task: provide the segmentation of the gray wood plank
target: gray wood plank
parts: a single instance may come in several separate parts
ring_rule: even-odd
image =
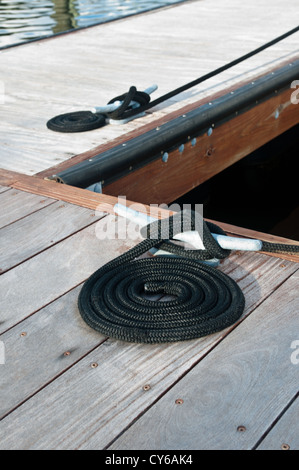
[[[1,366],[0,413],[1,417],[25,400],[68,368],[103,341],[104,337],[87,326],[78,313],[77,304],[78,295],[81,288],[80,286],[63,296],[23,322],[1,336],[1,340],[5,346],[5,365]]]
[[[10,188],[5,186],[1,186],[0,184],[0,193],[5,192],[9,190],[10,190]]]
[[[257,448],[259,450],[299,450],[299,423],[298,419],[299,415],[299,399],[297,398],[291,405],[263,440]],[[294,371],[296,372],[295,368],[299,366],[294,364]]]
[[[55,202],[53,199],[13,189],[1,194],[0,201],[1,206],[0,219],[0,228],[5,226],[11,223]]]
[[[0,230],[0,243],[2,250],[0,257],[0,272],[3,272],[22,262],[72,234],[89,225],[105,215],[104,213],[96,213],[91,210],[71,204],[58,201],[50,205],[1,229]]]
[[[290,345],[296,338],[296,330],[298,326],[298,310],[299,306],[298,287],[299,275],[297,271],[209,354],[165,395],[112,445],[109,449],[150,449],[189,450],[194,449],[207,450],[228,449],[252,449],[298,391],[298,382],[291,359]],[[176,404],[178,399],[183,400],[182,404]]]
[[[4,331],[54,300],[83,281],[98,268],[122,252],[126,251],[137,243],[137,241],[110,239],[100,240],[96,234],[96,230],[103,231],[109,222],[114,220],[114,216],[107,216],[93,224],[36,256],[19,265],[13,269],[2,274],[0,278],[0,333]]]
[[[96,334],[82,322],[77,310],[77,297],[81,287],[78,287],[16,326],[0,337],[5,344],[7,352],[6,369],[2,368],[2,387],[0,393],[0,415],[7,413],[56,376],[101,342],[101,335]],[[262,283],[269,286],[264,291],[263,295],[267,295],[268,290],[272,288],[267,281],[273,278],[272,269],[276,263],[264,256],[262,275]],[[260,298],[260,287],[256,284],[247,302],[247,313]],[[244,273],[236,269],[232,256],[226,268],[234,272],[234,276],[244,278]],[[244,292],[249,293],[247,286],[251,284],[250,275],[246,275],[248,281],[243,283]],[[244,254],[243,263],[253,266],[252,260]],[[41,367],[37,366],[35,359],[39,355]],[[19,339],[20,334],[25,331],[26,335],[25,339]],[[68,357],[62,356],[65,351],[72,351]],[[286,270],[285,275],[289,275],[289,269]],[[288,265],[292,269],[293,265]]]
[[[109,444],[118,434],[154,402],[226,335],[228,331],[223,332],[193,341],[169,344],[155,345],[130,344],[109,339],[3,419],[0,425],[5,432],[5,438],[0,444],[0,448],[19,448],[50,449],[61,448],[71,449],[78,448],[102,448]],[[75,291],[72,292],[2,335],[7,350],[11,350],[11,359],[15,365],[15,370],[10,371],[7,362],[2,376],[14,396],[7,400],[7,410],[12,406],[22,402],[21,397],[26,398],[40,389],[45,380],[50,380],[50,376],[58,373],[59,367],[55,362],[64,349],[77,346],[73,359],[78,359],[77,354],[94,344],[93,337],[81,330],[82,326],[74,299]],[[284,261],[284,268],[280,267],[281,261],[264,255],[255,254],[250,257],[244,254],[231,256],[220,268],[230,273],[233,278],[242,282],[245,295],[247,299],[245,315],[249,314],[254,306],[261,302],[293,272],[298,269],[298,265]],[[63,312],[68,296],[73,297],[68,306],[69,311],[64,320],[59,317],[59,312]],[[66,361],[73,361],[72,355],[59,361],[62,372],[65,368]],[[38,364],[36,360],[36,347],[29,344],[35,341],[39,345]],[[71,335],[60,325],[70,323]],[[19,338],[21,331],[28,331],[27,337]],[[28,338],[27,359],[23,356]],[[142,389],[145,384],[150,384],[150,390]],[[9,383],[13,383],[20,392],[16,392]],[[99,367],[91,368],[91,363],[97,363]]]
[[[0,131],[0,143],[5,150],[1,155],[1,167],[30,174],[47,168],[74,155],[118,137],[151,122],[166,113],[157,111],[122,126],[110,126],[85,133],[71,134],[53,133],[45,125],[50,118],[59,114],[105,104],[114,97],[127,91],[133,83],[140,91],[153,83],[158,83],[159,89],[152,97],[158,97],[250,51],[296,26],[296,21],[289,12],[296,11],[297,0],[289,0],[287,9],[277,0],[272,0],[270,10],[263,1],[253,0],[237,8],[235,0],[209,0],[188,2],[175,7],[110,23],[47,41],[35,42],[23,48],[11,48],[1,55],[1,79],[5,84],[5,120]],[[267,69],[277,61],[298,49],[298,34],[232,69],[176,97],[179,106],[173,106],[174,99],[166,104],[167,112],[227,87],[230,81],[248,79]],[[100,74],[92,75],[90,64],[94,70],[101,70]],[[146,50],[146,60],[141,60]],[[209,33],[213,24],[213,34]],[[72,85],[76,76],[76,85]]]

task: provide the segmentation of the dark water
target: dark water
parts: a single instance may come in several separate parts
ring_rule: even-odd
[[[150,1],[138,0],[33,0],[0,0],[0,47],[11,45],[18,43],[51,35],[57,33],[108,21],[137,13],[172,4],[181,3],[181,0],[152,0]]]

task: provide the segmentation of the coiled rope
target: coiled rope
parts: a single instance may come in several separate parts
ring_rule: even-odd
[[[144,92],[138,90],[133,85],[127,93],[112,99],[108,104],[110,104],[118,100],[123,102],[120,108],[110,113],[103,114],[95,113],[98,117],[98,120],[95,119],[91,126],[90,121],[92,112],[86,111],[81,111],[72,113],[68,113],[54,117],[47,122],[47,127],[53,131],[62,132],[80,132],[95,129],[103,126],[106,122],[106,118],[117,120],[129,119],[152,108],[165,101],[231,68],[272,46],[292,35],[299,31],[299,26],[292,29],[244,55],[194,80],[163,95],[150,103],[150,95]],[[129,105],[131,101],[135,101],[139,103],[139,107],[133,108]],[[79,116],[81,112],[81,123]]]
[[[60,115],[54,117],[47,122],[47,127],[51,130],[58,132],[67,133],[73,133],[87,131],[99,128],[105,124],[105,116],[101,114],[92,113],[91,111],[76,111],[78,112],[67,113]]]
[[[195,227],[195,213],[191,211],[183,211],[167,219],[154,221],[140,231],[144,239],[137,246],[98,269],[84,284],[79,294],[78,305],[81,316],[89,326],[105,335],[128,342],[151,343],[159,343],[189,340],[211,334],[233,325],[241,316],[244,310],[245,298],[240,288],[234,280],[219,270],[200,261],[216,257],[220,259],[226,258],[231,252],[219,246],[210,232],[225,235],[221,227],[201,219],[204,250],[190,250],[174,244],[171,240],[175,234],[182,232],[187,222],[193,231]],[[278,244],[263,243],[262,251],[299,253],[299,246]],[[149,258],[137,258],[154,247],[176,253],[177,257],[166,256]],[[148,300],[143,294],[156,293],[174,296],[174,300],[158,301]]]

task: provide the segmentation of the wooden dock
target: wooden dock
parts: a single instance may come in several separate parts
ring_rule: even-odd
[[[139,240],[100,240],[97,234],[117,223],[117,218],[111,214],[114,198],[79,190],[57,185],[65,191],[54,197],[52,182],[45,181],[25,190],[15,189],[21,186],[26,187],[21,175],[18,181],[2,172],[1,201],[2,212],[0,233],[2,250],[1,259],[1,340],[5,347],[5,364],[0,365],[1,377],[1,449],[263,449],[298,448],[298,362],[296,353],[298,318],[298,260],[259,253],[236,252],[221,264],[220,269],[236,280],[244,293],[246,301],[244,314],[238,324],[219,333],[195,340],[158,345],[132,344],[105,337],[89,328],[82,320],[77,307],[77,299],[82,283],[98,268],[136,244]],[[258,236],[274,240],[271,236],[245,232],[235,227],[223,227],[235,234]]]
[[[65,134],[49,131],[46,126],[47,121],[54,116],[72,111],[85,110],[105,104],[112,98],[126,92],[132,84],[142,90],[155,83],[160,87],[151,98],[158,97],[251,51],[297,26],[296,19],[290,12],[296,10],[296,0],[291,0],[288,9],[282,8],[280,0],[274,0],[271,5],[255,0],[239,8],[237,1],[199,0],[185,3],[48,39],[1,51],[1,80],[4,85],[4,102],[1,106],[5,118],[0,133],[1,167],[31,175],[49,176],[76,163],[87,160],[153,129],[160,129],[165,123],[206,103],[213,102],[220,96],[236,92],[242,85],[251,84],[259,77],[274,73],[283,66],[299,59],[298,37],[297,33],[240,64],[181,94],[151,110],[143,117],[124,125],[111,125],[85,133]],[[257,103],[254,109],[240,115],[225,123],[210,123],[215,126],[212,135],[201,134],[195,146],[186,141],[184,150],[160,148],[157,157],[146,169],[147,177],[145,182],[143,169],[137,170],[131,164],[127,169],[127,175],[115,182],[104,184],[103,191],[107,194],[118,196],[121,190],[129,199],[147,203],[168,203],[196,186],[294,125],[298,122],[298,110],[290,101],[293,90],[290,82],[287,88],[265,102]],[[175,178],[180,171],[183,163],[185,176],[184,180]],[[161,153],[170,152],[167,163],[161,161]]]
[[[2,250],[0,256],[0,391],[1,395],[0,450],[39,450],[182,450],[258,450],[299,449],[298,408],[298,307],[299,255],[235,252],[218,267],[237,282],[245,295],[245,310],[240,320],[229,329],[194,340],[156,345],[128,343],[104,336],[89,328],[78,313],[77,300],[82,284],[97,269],[137,244],[139,240],[100,237],[107,229],[117,227],[119,218],[112,213],[118,195],[127,195],[127,204],[168,202],[246,155],[251,151],[299,122],[298,108],[289,101],[293,90],[285,90],[250,111],[240,120],[219,125],[212,134],[202,136],[199,150],[187,145],[190,163],[186,165],[186,183],[175,187],[172,175],[178,174],[183,156],[176,148],[168,162],[153,161],[147,177],[155,177],[156,187],[148,185],[145,167],[106,187],[102,194],[44,179],[57,171],[70,167],[154,129],[204,103],[228,93],[299,58],[298,34],[201,86],[123,126],[109,126],[82,134],[71,135],[55,133],[46,128],[46,121],[54,115],[105,103],[134,84],[140,89],[158,81],[160,95],[241,55],[296,26],[293,12],[297,5],[291,0],[287,10],[276,0],[266,6],[255,0],[239,8],[236,1],[199,0],[49,39],[1,51],[1,80],[5,83],[4,120],[0,137],[0,234]],[[227,234],[276,242],[299,243],[221,223]],[[233,123],[244,127],[244,118],[247,124],[238,144],[232,145],[231,135],[239,135]],[[177,190],[167,195],[159,192],[167,178]],[[206,151],[211,147],[217,149],[207,158]],[[166,208],[159,216],[170,215]],[[154,200],[147,199],[150,190]]]

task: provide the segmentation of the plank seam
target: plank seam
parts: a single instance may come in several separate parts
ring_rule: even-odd
[[[0,230],[13,224],[16,222],[17,222],[24,219],[29,216],[38,212],[46,208],[47,207],[51,206],[54,204],[60,203],[59,202],[58,200],[54,200],[50,202],[48,202],[50,203],[46,206],[41,207],[36,209],[31,212],[12,221],[0,227]],[[11,189],[13,189],[12,187]]]
[[[108,338],[103,338],[97,345],[92,348],[71,364],[59,373],[57,374],[51,379],[42,386],[32,393],[26,398],[19,403],[10,410],[0,417],[0,422],[3,420],[13,412],[44,389],[48,386],[58,378],[82,360],[105,342],[106,342]]]
[[[121,432],[104,447],[103,450],[108,450],[111,445],[112,445],[132,426],[146,413],[165,395],[178,383],[191,371],[209,354],[224,340],[228,337],[231,332],[233,331],[249,317],[259,307],[280,287],[292,276],[299,270],[299,265],[298,268],[292,273],[272,291],[259,303],[254,306],[251,311],[247,313],[245,317],[240,319],[240,320],[226,331],[216,342],[211,345],[208,350],[185,371],[166,389],[149,405],[134,418],[131,423],[126,426]],[[260,444],[260,441],[257,443]]]
[[[268,294],[263,301],[255,305],[245,317],[226,331],[224,335],[219,337],[217,341],[208,347],[207,351],[186,370],[151,403],[136,416],[129,425],[122,429],[120,433],[106,445],[103,449],[106,450],[118,439],[136,422],[148,411],[167,393],[211,352],[236,328],[264,302],[274,291]],[[73,363],[49,380],[42,386],[40,387],[2,416],[0,420],[1,421],[14,411],[36,395],[45,388],[82,360],[91,353],[102,346],[109,338],[107,337],[103,339],[95,346],[90,349]],[[32,313],[1,333],[2,334],[14,328],[33,315],[34,315],[46,307],[65,295],[84,283],[84,280],[54,299]],[[299,265],[298,268],[281,283],[278,285],[280,286],[290,278],[295,273],[299,270]]]
[[[1,275],[10,271],[23,263],[28,261],[38,255],[47,251],[53,247],[73,236],[77,234],[83,230],[95,224],[106,217],[107,217],[108,214],[103,214],[102,216],[98,218],[96,222],[92,222],[83,226],[79,229],[74,231],[73,232],[57,241],[41,250],[29,256],[25,259],[4,270],[0,271],[0,275]],[[59,201],[55,201],[55,204],[60,202]]]
[[[267,436],[271,431],[284,415],[295,401],[299,396],[299,392],[297,392],[294,396],[282,410],[264,433],[256,443],[253,447],[252,450],[257,450],[258,448]]]

